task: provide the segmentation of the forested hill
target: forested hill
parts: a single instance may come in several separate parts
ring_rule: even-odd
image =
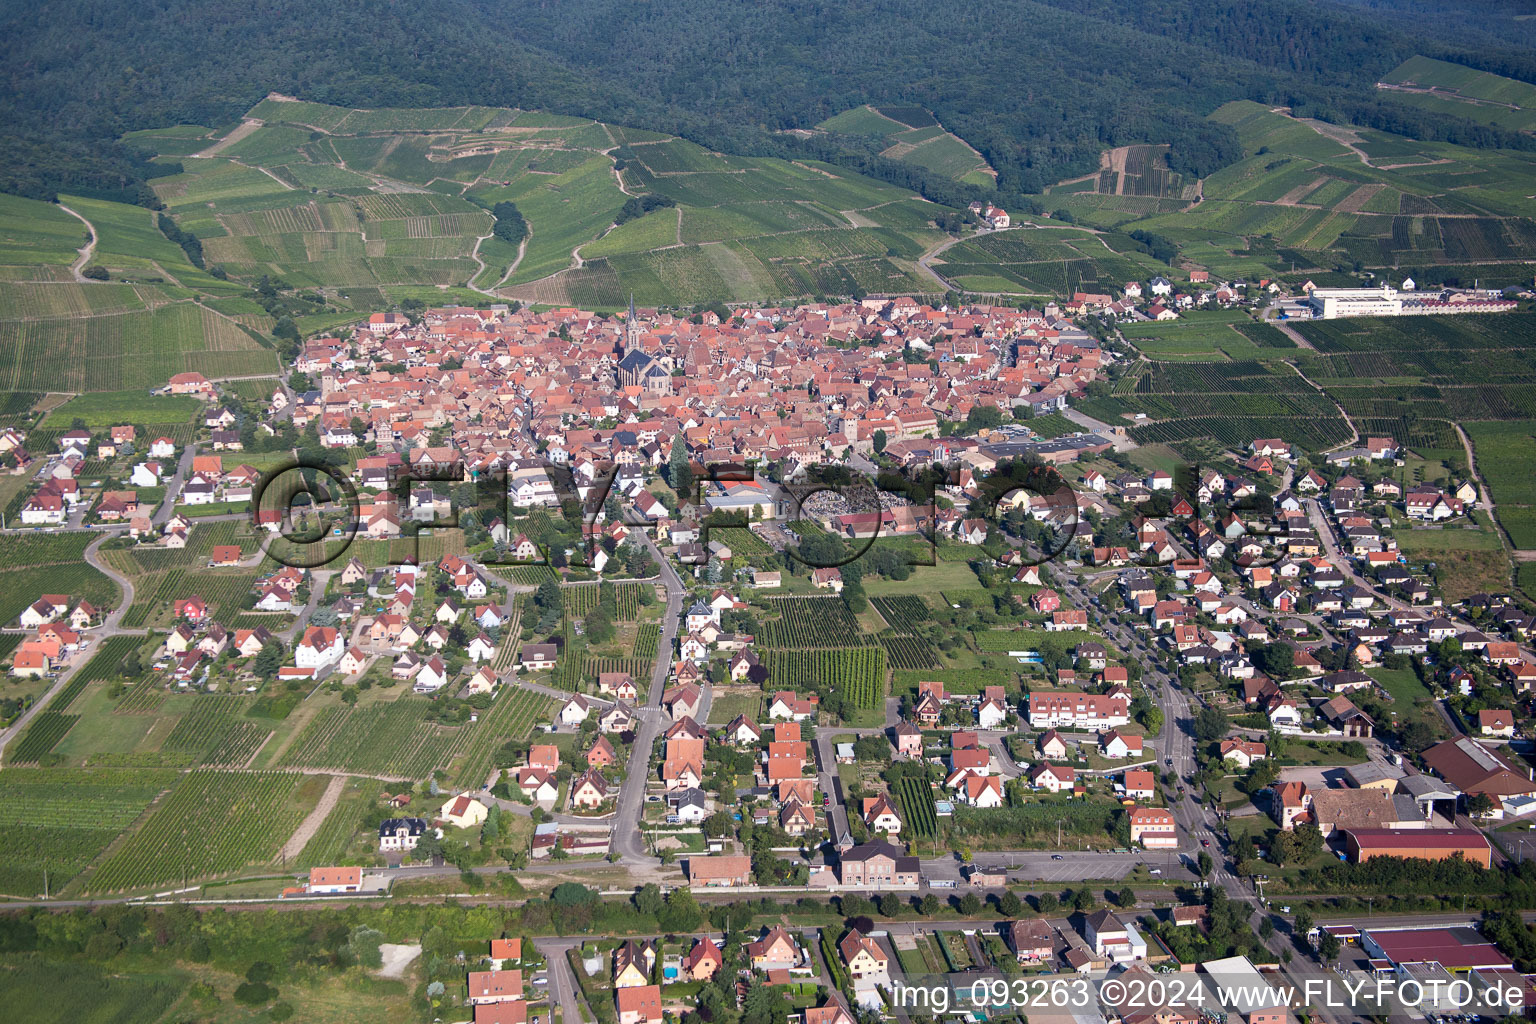
[[[1515,10],[1504,0],[1451,0],[1430,19],[1421,0],[1352,0],[1351,4],[1266,0],[1224,6],[1190,0],[1130,6],[1105,0],[1004,0],[984,6],[964,0],[651,0],[438,0],[430,5],[386,0],[320,3],[315,0],[169,0],[132,4],[0,0],[0,34],[8,48],[0,89],[0,189],[41,197],[63,189],[132,198],[149,169],[113,141],[122,131],[178,122],[225,125],[271,90],[345,106],[505,105],[576,114],[679,134],[730,153],[832,157],[953,202],[960,187],[876,156],[868,140],[824,136],[805,141],[783,134],[863,103],[922,104],[976,148],[999,173],[998,192],[1006,198],[1091,169],[1101,148],[1139,141],[1169,142],[1175,171],[1202,175],[1238,157],[1235,136],[1203,117],[1227,99],[1246,98],[1470,145],[1529,145],[1529,138],[1379,99],[1371,88],[1376,79],[1416,52],[1536,81],[1536,59],[1503,31]]]

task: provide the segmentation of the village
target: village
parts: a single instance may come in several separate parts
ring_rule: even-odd
[[[239,401],[194,372],[166,382],[205,407],[179,441],[125,424],[69,430],[35,453],[15,430],[0,445],[35,482],[20,516],[29,537],[92,536],[85,560],[119,585],[117,602],[71,593],[26,594],[6,672],[28,696],[1,737],[7,765],[88,765],[101,756],[232,774],[291,770],[362,783],[355,804],[373,817],[273,899],[385,894],[408,880],[505,871],[564,876],[619,866],[671,898],[832,899],[857,926],[633,939],[491,949],[492,970],[466,973],[473,1020],[527,1022],[530,1004],[567,1001],[563,1018],[652,1024],[683,1015],[711,982],[742,1006],[762,984],[781,989],[806,1024],[846,1024],[871,1013],[903,1018],[896,983],[921,974],[1202,970],[1288,983],[1294,954],[1343,971],[1423,972],[1427,963],[1486,984],[1528,981],[1461,916],[1434,935],[1306,920],[1264,892],[1328,870],[1502,870],[1522,855],[1536,795],[1525,761],[1536,617],[1508,594],[1447,599],[1435,571],[1398,544],[1410,531],[1472,529],[1487,500],[1471,477],[1412,478],[1407,445],[1380,435],[1319,451],[1276,436],[1216,452],[1198,467],[1140,464],[1128,429],[1072,410],[1125,357],[1079,316],[1093,296],[1067,306],[934,308],[903,299],[692,315],[450,308],[376,316],[305,344],[287,381],[261,402]],[[173,757],[152,724],[93,749],[91,714],[154,717],[159,707],[189,708],[169,729],[219,705],[247,710],[189,761]],[[1254,1007],[1247,1020],[1268,1024],[1301,1005]],[[965,929],[940,913],[1005,920]],[[1107,908],[1088,881],[1121,887]],[[283,472],[306,477],[306,489],[271,484]]]

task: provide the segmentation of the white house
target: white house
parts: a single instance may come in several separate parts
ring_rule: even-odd
[[[316,669],[329,665],[339,660],[345,652],[344,640],[339,631],[332,627],[312,627],[307,628],[302,639],[295,649],[294,658],[297,667]]]

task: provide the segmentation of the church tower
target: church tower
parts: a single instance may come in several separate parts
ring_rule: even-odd
[[[626,323],[626,351],[632,350],[638,347],[641,332],[636,312],[633,291],[629,300],[628,313]]]

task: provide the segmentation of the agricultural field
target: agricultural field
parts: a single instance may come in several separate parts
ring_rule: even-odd
[[[885,158],[915,165],[963,182],[985,186],[995,182],[995,173],[981,155],[957,136],[945,130],[928,111],[917,107],[889,107],[878,109],[866,105],[843,112],[818,124],[820,131],[880,139],[889,146],[879,153]]]
[[[77,257],[76,250],[86,242],[87,229],[80,220],[51,203],[9,195],[0,196],[0,280],[69,280],[67,268]]]
[[[1132,435],[1140,444],[1174,444],[1210,438],[1229,448],[1245,446],[1255,437],[1282,436],[1309,450],[1328,448],[1350,439],[1349,427],[1330,398],[1313,387],[1288,365],[1265,361],[1245,360],[1220,362],[1153,362],[1120,380],[1115,398],[1080,403],[1085,411],[1121,423],[1121,417],[1141,412],[1147,418],[1131,428]],[[1227,323],[1208,324],[1208,329],[1225,331],[1238,338]]]
[[[764,620],[761,643],[767,647],[781,647],[799,649],[822,647],[845,647],[862,639],[859,625],[840,598],[830,597],[776,598],[771,605],[780,613],[780,618]]]
[[[116,392],[162,386],[174,373],[200,371],[211,378],[277,372],[276,353],[251,335],[234,320],[189,301],[173,300],[159,287],[151,285],[85,284],[61,283],[42,284],[0,283],[0,383],[9,391]]]
[[[27,897],[41,894],[45,886],[56,895],[118,836],[132,825],[156,797],[174,784],[178,776],[173,771],[129,769],[38,769],[9,766],[0,776],[0,870],[0,894]]]
[[[847,707],[858,709],[874,709],[881,706],[885,695],[886,653],[883,647],[848,648],[804,650],[772,650],[763,652],[763,659],[769,673],[765,689],[788,688],[802,690],[817,685],[831,685],[839,690]]]
[[[937,823],[932,786],[925,780],[904,776],[897,780],[893,793],[903,813],[904,825],[917,838],[933,838],[937,829]]]
[[[935,260],[934,269],[957,287],[985,293],[995,292],[1040,296],[1068,294],[1074,291],[1118,292],[1126,281],[1145,279],[1168,269],[1137,249],[1136,243],[1123,236],[1106,237],[1072,227],[1019,227],[960,242],[944,250]]]
[[[118,589],[112,581],[83,560],[83,551],[98,535],[94,533],[70,533],[66,534],[9,534],[0,536],[0,622],[12,627],[21,612],[45,593],[67,593],[73,601],[88,600],[99,609],[111,609],[118,603]]]
[[[98,895],[206,879],[270,862],[319,797],[327,782],[326,777],[274,772],[246,773],[201,770],[185,775],[144,824],[124,841],[84,882],[85,890]]]
[[[1421,56],[1414,56],[1383,77],[1379,86],[1392,100],[1498,127],[1527,131],[1536,128],[1536,86],[1487,72]]]
[[[337,705],[323,708],[291,743],[277,764],[281,767],[316,769],[404,780],[421,777],[439,768],[447,768],[469,743],[472,727],[439,725],[426,719],[431,701],[408,694],[386,702],[349,707]]]
[[[1143,353],[1154,360],[1178,360],[1190,357],[1219,360],[1224,356],[1231,360],[1269,358],[1270,354],[1262,353],[1258,344],[1244,332],[1243,328],[1264,327],[1255,323],[1242,311],[1192,311],[1182,315],[1179,320],[1165,323],[1139,323],[1124,325],[1121,329],[1122,334]],[[1287,341],[1276,328],[1267,328]]]

